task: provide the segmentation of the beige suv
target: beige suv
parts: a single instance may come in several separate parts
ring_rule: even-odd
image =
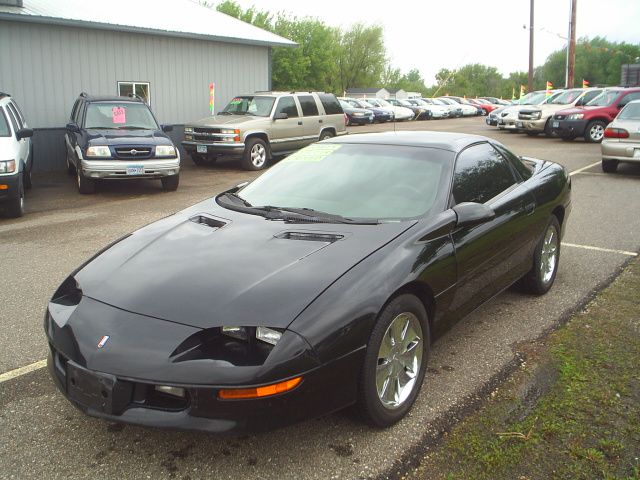
[[[345,117],[339,102],[333,94],[318,92],[256,92],[255,94],[238,96],[232,99],[228,105],[217,115],[205,118],[185,126],[185,139],[181,144],[197,165],[214,162],[221,155],[240,157],[242,166],[245,170],[259,170],[265,168],[270,158],[275,155],[284,155],[317,141],[336,136],[346,134]]]

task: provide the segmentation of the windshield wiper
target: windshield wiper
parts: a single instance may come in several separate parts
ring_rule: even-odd
[[[218,114],[220,115],[233,115],[233,113],[231,112],[225,111],[223,111]]]
[[[268,206],[268,208],[275,209],[280,211],[293,213],[309,217],[318,218],[324,220],[328,220],[334,223],[363,224],[380,224],[379,220],[375,219],[365,219],[359,218],[357,219],[349,218],[339,215],[308,208],[278,207],[274,207]]]
[[[137,126],[120,126],[116,128],[119,129],[138,130],[148,130],[152,129],[152,128]]]
[[[233,200],[235,204],[236,203],[239,203],[245,207],[252,208],[252,205],[247,201],[235,193],[231,192],[225,192],[220,196],[224,196]]]

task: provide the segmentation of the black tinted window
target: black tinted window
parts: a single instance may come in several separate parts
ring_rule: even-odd
[[[317,106],[315,101],[312,96],[300,96],[298,97],[302,110],[304,116],[316,116],[319,114]]]
[[[511,165],[520,175],[524,180],[530,178],[532,174],[532,170],[520,160],[520,158],[511,152],[507,149],[500,145],[494,144],[493,146],[497,149],[502,156],[508,160]]]
[[[624,106],[631,101],[640,99],[640,91],[636,92],[633,92],[628,94],[623,97],[619,103],[619,106]]]
[[[331,94],[318,94],[319,99],[320,99],[325,111],[326,115],[339,114],[343,114],[343,111],[335,95]]]
[[[24,128],[25,119],[20,109],[15,101],[10,102],[10,104],[13,108],[17,114],[18,119],[22,129],[23,126]]]
[[[286,113],[289,118],[298,117],[298,111],[295,102],[294,98],[291,96],[287,96],[285,97],[281,97],[278,102],[278,105],[276,109],[276,114],[282,113]]]
[[[17,118],[17,114],[13,111],[10,104],[7,104],[7,112],[9,116],[11,122],[13,126],[14,134],[20,129]]]
[[[491,145],[485,143],[467,148],[457,157],[454,177],[453,196],[456,203],[467,202],[484,203],[516,183],[512,170],[506,162]]]
[[[80,104],[80,100],[76,100],[73,107],[70,118],[72,122],[77,122],[77,118]]]
[[[4,109],[0,107],[0,137],[7,137],[11,135],[10,130],[4,111]]]

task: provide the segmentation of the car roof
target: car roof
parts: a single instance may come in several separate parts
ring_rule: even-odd
[[[144,103],[144,100],[138,97],[121,96],[109,95],[92,95],[82,94],[79,96],[89,102],[104,102],[108,101],[123,102],[129,102]]]
[[[328,143],[353,144],[372,144],[402,146],[411,146],[435,148],[451,151],[457,153],[471,144],[493,140],[483,136],[450,132],[420,131],[400,131],[396,132],[390,131],[389,132],[356,134],[332,138]]]

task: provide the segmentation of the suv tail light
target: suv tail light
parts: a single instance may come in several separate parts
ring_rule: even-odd
[[[627,138],[629,137],[629,133],[627,130],[620,128],[606,128],[604,133],[604,137],[607,138]]]
[[[346,113],[344,113],[344,122],[345,126],[348,125],[348,117]]]

